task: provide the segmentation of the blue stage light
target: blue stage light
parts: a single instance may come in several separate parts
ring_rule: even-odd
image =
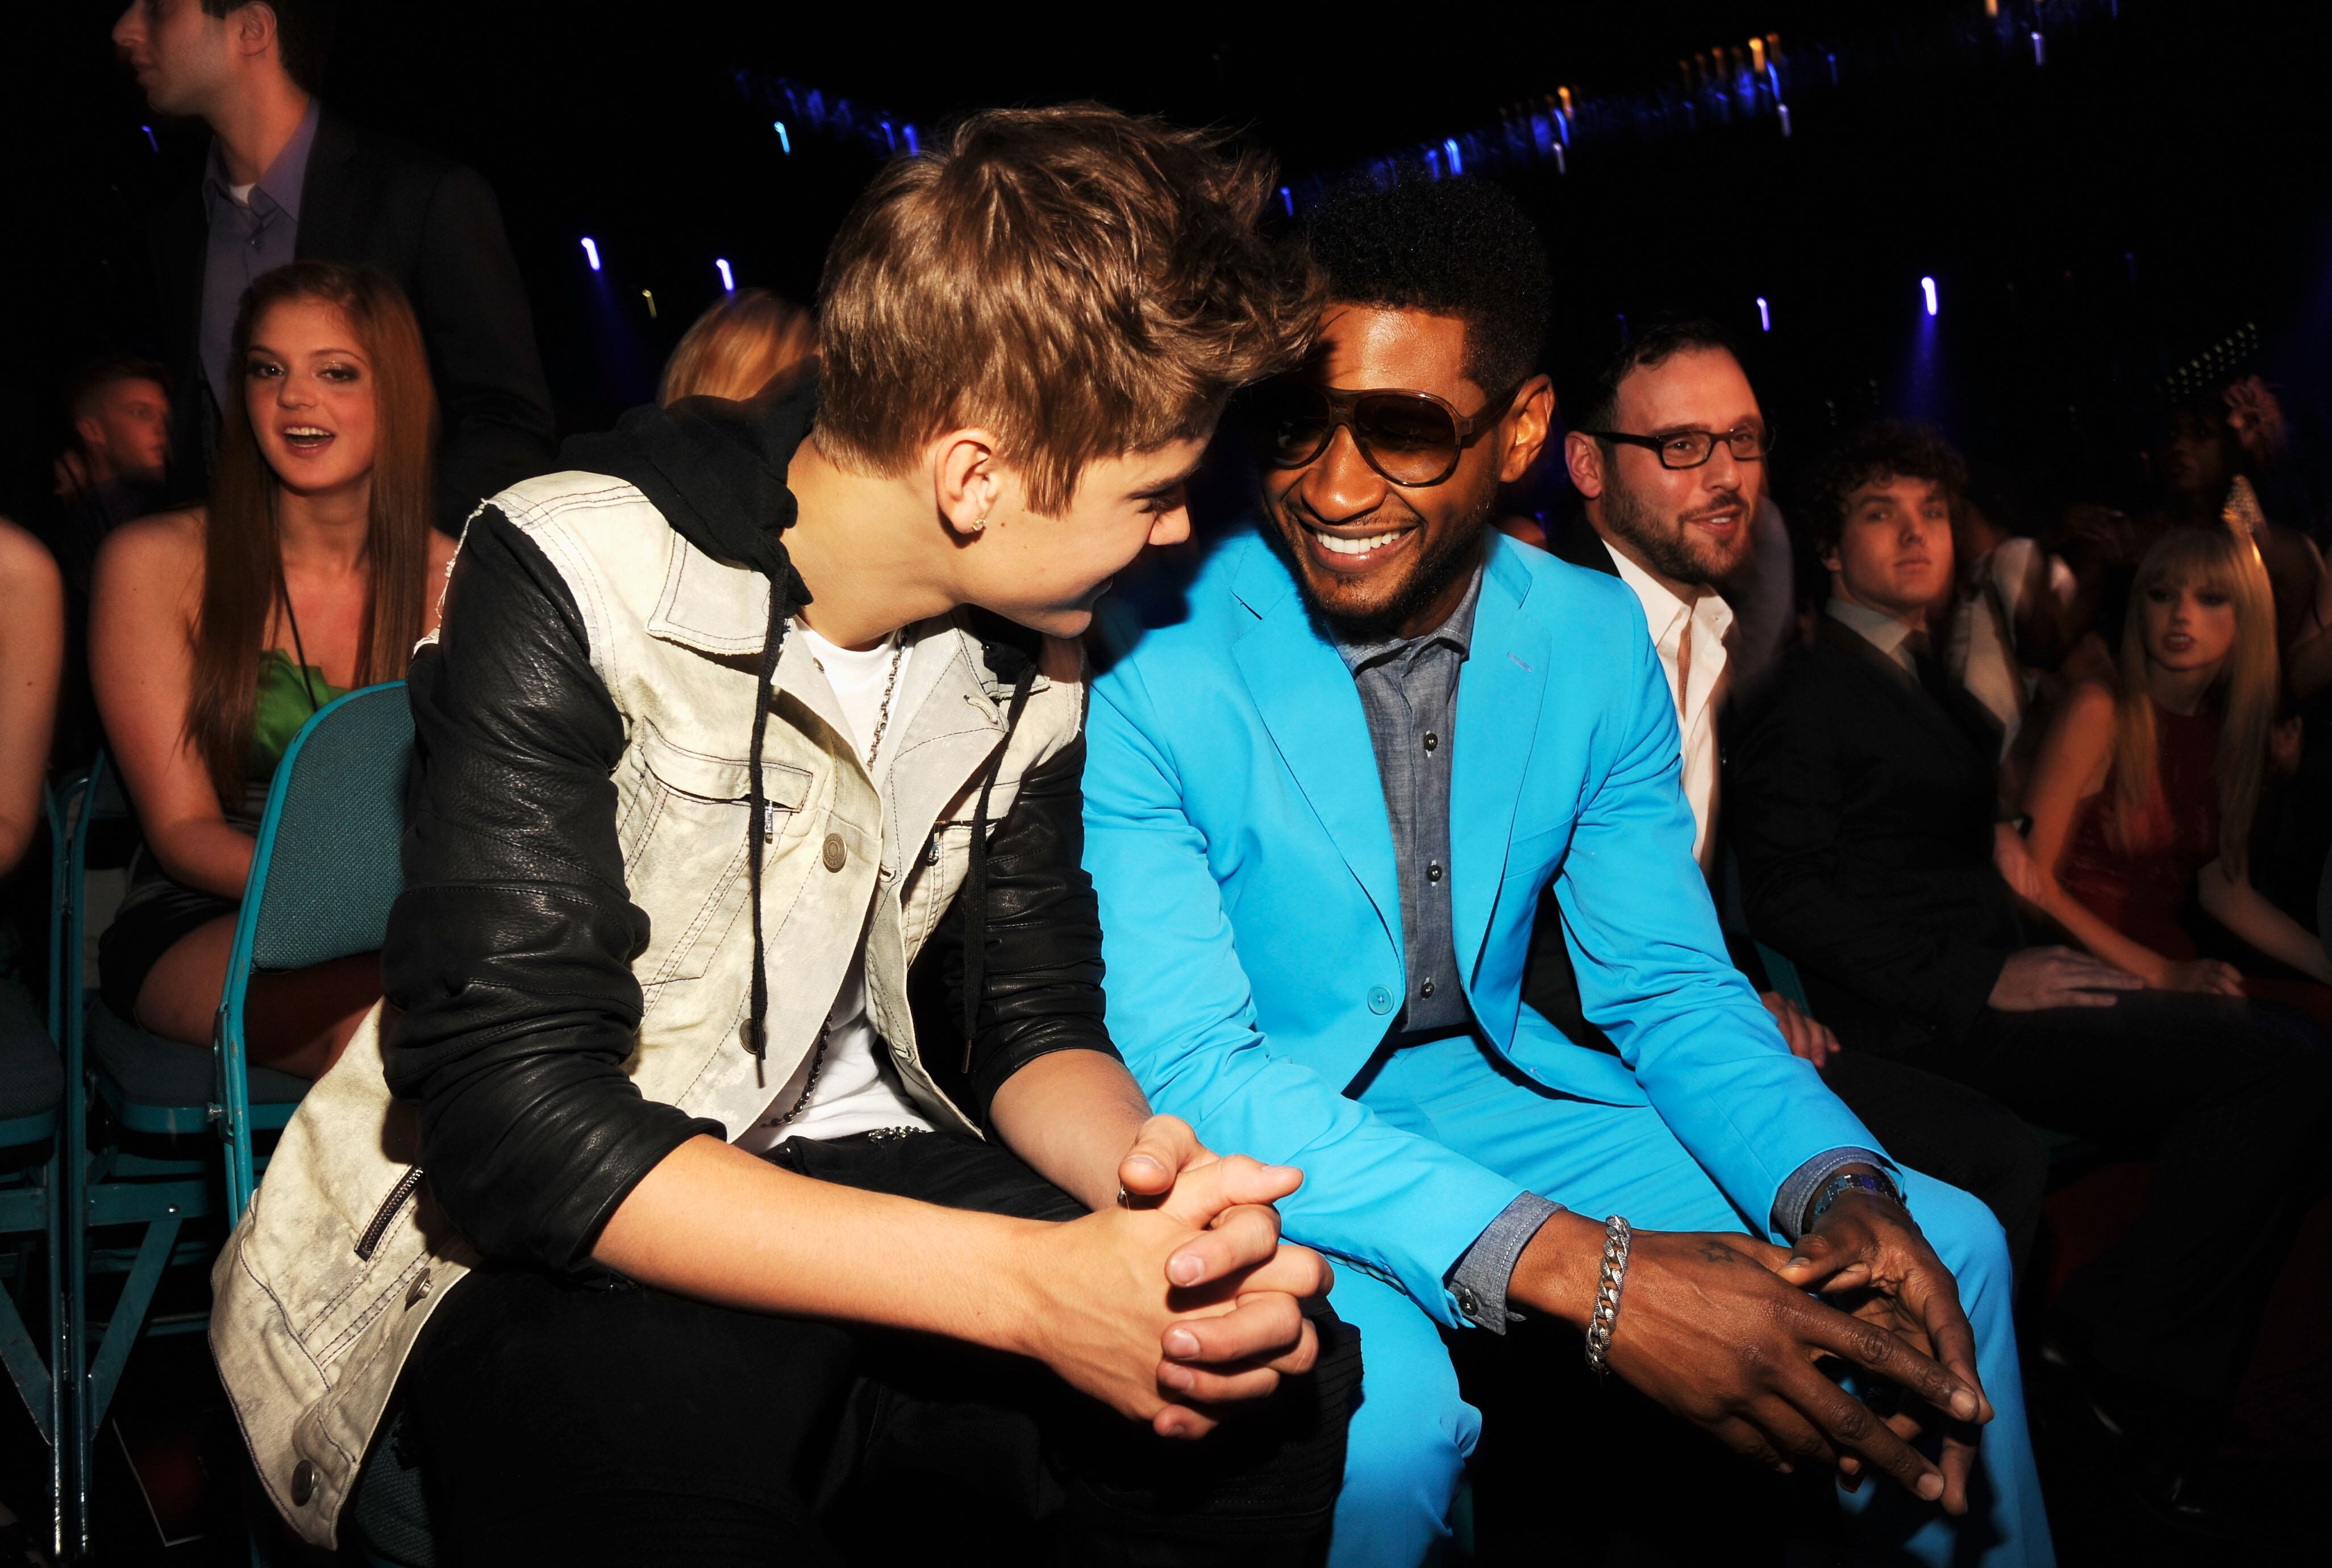
[[[1279,194],[1282,199],[1284,207],[1287,215],[1292,217],[1294,209],[1290,186],[1284,186],[1279,188]]]
[[[1453,176],[1463,175],[1462,160],[1458,144],[1455,138],[1445,139],[1443,146],[1448,155],[1449,173]]]
[[[583,237],[580,243],[591,270],[595,272],[601,271],[601,262],[597,248],[594,240],[588,237]]]
[[[140,129],[146,136],[149,143],[149,147],[155,154],[158,154],[158,142],[156,138],[155,132],[150,125],[141,125]]]
[[[1767,300],[1760,295],[1755,301],[1761,322],[1761,331],[1771,332],[1770,311]]]
[[[789,155],[791,150],[789,135],[786,124],[781,120],[773,121],[773,128],[780,142],[781,152]]]
[[[903,127],[910,156],[919,156],[919,148],[917,133],[914,127],[910,123]]]
[[[723,289],[725,292],[734,292],[736,286],[730,263],[724,259],[716,259],[715,265],[721,276]]]
[[[1938,300],[1936,285],[1932,276],[1921,278],[1921,286],[1924,296],[1926,312],[1930,318],[1938,314]]]

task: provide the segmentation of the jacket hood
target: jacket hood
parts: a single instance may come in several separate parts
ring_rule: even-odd
[[[797,520],[797,502],[785,483],[790,458],[808,432],[818,403],[814,376],[775,400],[748,404],[711,397],[683,398],[667,408],[650,405],[626,413],[613,431],[573,437],[562,448],[563,467],[618,477],[634,484],[687,541],[715,559],[745,565],[782,584],[791,570],[781,533]],[[809,600],[797,576],[790,597],[797,606]]]

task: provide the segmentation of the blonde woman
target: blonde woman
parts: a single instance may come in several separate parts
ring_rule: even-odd
[[[790,374],[817,352],[817,332],[809,313],[765,290],[755,288],[726,295],[699,317],[675,348],[665,367],[658,391],[658,405],[666,406],[682,397],[706,396],[749,402],[790,380]]]
[[[2317,940],[2251,887],[2245,853],[2267,760],[2278,686],[2275,612],[2267,573],[2250,536],[2230,529],[2178,528],[2164,535],[2141,561],[2124,626],[2117,686],[2086,682],[2070,692],[2047,736],[2026,797],[2038,904],[2095,956],[2143,978],[2150,988],[2240,997],[2260,990],[2230,964],[2201,957],[2177,917],[2191,890],[2207,913],[2260,952],[2330,984],[2332,961]]]

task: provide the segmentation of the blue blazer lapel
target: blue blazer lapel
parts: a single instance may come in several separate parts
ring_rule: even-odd
[[[1258,538],[1234,580],[1234,591],[1258,620],[1232,649],[1246,684],[1275,746],[1319,820],[1372,903],[1397,952],[1402,941],[1399,892],[1388,814],[1362,705],[1350,672],[1334,648],[1319,634],[1285,568]]]
[[[1512,553],[1518,548],[1492,533],[1468,658],[1460,679],[1451,798],[1453,933],[1459,964],[1471,980],[1503,880],[1524,779],[1538,728],[1544,693],[1554,650],[1552,627],[1523,613],[1531,585],[1530,572]]]

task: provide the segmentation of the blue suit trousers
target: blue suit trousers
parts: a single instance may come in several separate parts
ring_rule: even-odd
[[[1384,1122],[1442,1143],[1579,1212],[1598,1218],[1617,1213],[1641,1229],[1767,1234],[1763,1216],[1751,1222],[1736,1210],[1650,1106],[1599,1104],[1557,1095],[1507,1069],[1462,1036],[1395,1053],[1359,1096]],[[1350,1430],[1346,1482],[1337,1510],[1332,1568],[1406,1568],[1437,1559],[1448,1544],[1449,1508],[1481,1429],[1479,1413],[1464,1401],[1437,1324],[1403,1293],[1375,1276],[1343,1267],[1331,1298],[1339,1314],[1362,1331],[1363,1391]],[[2026,1427],[2012,1312],[2012,1272],[2002,1231],[1983,1204],[1956,1189],[1906,1171],[1903,1183],[1913,1215],[1954,1278],[1978,1341],[1979,1373],[1997,1414],[1984,1433],[1967,1517],[1956,1520],[1880,1481],[1840,1496],[1878,1558],[1897,1551],[1919,1563],[2008,1568],[2055,1560]],[[1562,1558],[1561,1543],[1549,1542],[1551,1561]]]

